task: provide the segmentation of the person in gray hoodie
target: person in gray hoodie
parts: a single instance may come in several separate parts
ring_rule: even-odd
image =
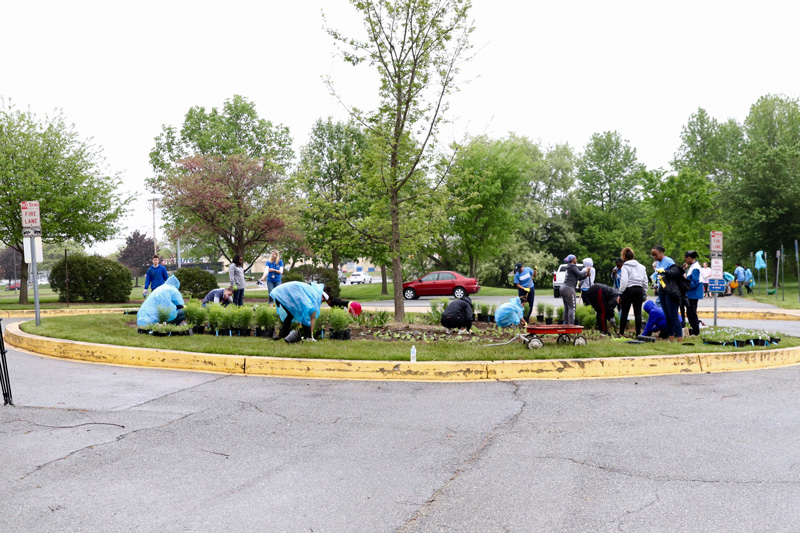
[[[588,268],[582,270],[577,267],[577,260],[575,255],[569,254],[564,260],[568,265],[564,281],[559,289],[564,305],[564,325],[574,325],[575,319],[576,295],[575,291],[579,281],[586,279],[592,269]]]
[[[627,324],[629,311],[632,305],[634,311],[636,336],[638,337],[642,330],[642,305],[647,293],[648,279],[645,267],[636,261],[631,247],[627,247],[622,250],[621,256],[625,261],[622,266],[619,291],[621,295],[618,299],[620,306],[620,335],[624,335]]]

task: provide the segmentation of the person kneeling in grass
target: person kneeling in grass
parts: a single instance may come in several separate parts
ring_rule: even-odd
[[[442,314],[441,321],[441,325],[449,330],[454,329],[459,329],[458,334],[471,333],[471,328],[474,314],[471,299],[466,295],[449,303]]]
[[[644,311],[648,313],[648,320],[642,333],[643,336],[650,336],[655,333],[659,333],[659,338],[664,339],[668,339],[667,321],[663,310],[652,301],[648,300],[644,305]]]

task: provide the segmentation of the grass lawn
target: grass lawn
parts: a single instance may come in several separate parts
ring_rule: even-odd
[[[798,282],[794,279],[787,279],[783,287],[778,287],[776,294],[766,295],[767,287],[762,277],[761,284],[754,289],[754,293],[749,295],[745,293],[742,297],[763,303],[771,304],[786,309],[800,309],[800,292],[798,292]],[[769,288],[771,289],[772,281]]]
[[[365,340],[337,341],[325,340],[292,344],[260,338],[218,337],[207,335],[172,337],[155,337],[139,334],[135,325],[128,325],[135,317],[123,315],[95,315],[67,317],[44,317],[39,328],[31,321],[22,324],[23,331],[43,336],[98,343],[221,354],[280,357],[402,361],[408,360],[412,341],[369,341]],[[554,335],[546,338],[544,348],[529,351],[520,341],[502,346],[481,346],[488,341],[478,336],[465,340],[430,342],[415,342],[418,361],[472,361],[609,357],[674,354],[687,353],[745,351],[754,349],[704,345],[700,339],[691,339],[688,346],[665,342],[632,345],[616,340],[591,338],[586,346],[556,345]],[[800,346],[800,338],[784,337],[779,347]],[[516,329],[507,332],[508,340],[517,334]]]

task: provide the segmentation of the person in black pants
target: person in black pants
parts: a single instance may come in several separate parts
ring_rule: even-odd
[[[620,305],[620,335],[624,335],[628,320],[628,315],[632,305],[634,311],[636,336],[638,337],[642,330],[642,305],[647,292],[648,278],[645,267],[636,261],[632,249],[627,247],[622,250],[622,257],[624,261],[620,268],[620,284],[619,288],[621,295],[618,301]]]
[[[615,315],[614,312],[619,294],[615,289],[604,284],[594,283],[586,292],[586,298],[596,312],[596,323],[597,327],[603,334],[608,335],[608,320],[614,320]]]
[[[471,332],[471,328],[473,320],[473,309],[471,300],[467,295],[450,302],[442,314],[441,321],[442,326],[449,329],[460,329],[459,333],[467,332]]]
[[[272,340],[288,339],[287,338],[294,328],[293,324],[294,316],[286,307],[281,306],[281,303],[276,300],[276,307],[283,307],[283,309],[286,313],[286,317],[282,323],[279,335]],[[314,341],[311,327],[303,324],[301,324],[302,332],[302,338]],[[286,342],[294,342],[295,338],[291,338]]]

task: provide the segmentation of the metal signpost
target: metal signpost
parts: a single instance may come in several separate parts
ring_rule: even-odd
[[[2,388],[3,397],[4,401],[4,405],[14,405],[11,393],[9,377],[6,356],[6,349],[5,349],[2,331],[2,327],[0,324],[0,388]],[[3,320],[0,317],[0,322]]]
[[[41,223],[39,201],[22,201],[21,205],[23,240],[27,240],[30,248],[30,255],[31,273],[33,277],[33,281],[35,312],[35,322],[36,326],[40,326],[40,314],[38,282],[37,262],[42,258],[37,258],[36,250],[37,238],[41,238]]]
[[[712,272],[709,281],[709,291],[713,294],[714,304],[714,326],[717,327],[717,301],[718,293],[723,293],[726,285],[724,277],[722,253],[723,251],[723,232],[719,231],[712,231],[710,234],[710,250],[711,266]]]

